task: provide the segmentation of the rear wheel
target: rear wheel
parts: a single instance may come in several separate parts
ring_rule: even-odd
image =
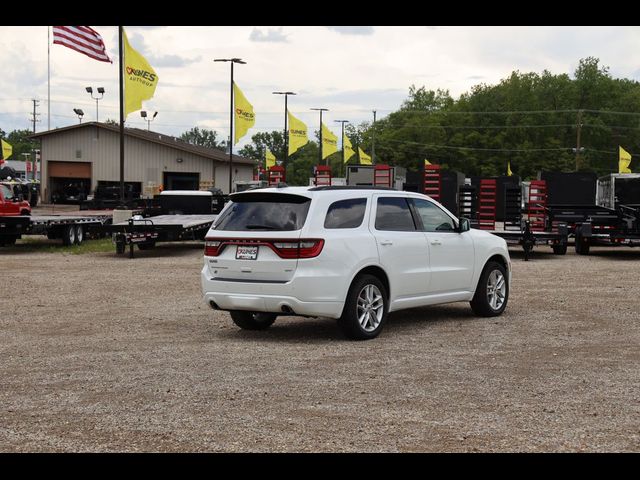
[[[567,251],[567,244],[562,244],[564,245],[553,245],[552,247],[554,254],[561,255],[565,255]]]
[[[84,237],[84,229],[82,225],[76,225],[75,228],[75,243],[79,245],[83,243]]]
[[[244,311],[230,311],[230,314],[233,321],[238,327],[248,330],[264,330],[271,326],[277,318],[277,314],[273,313]]]
[[[474,313],[480,316],[488,317],[500,315],[506,307],[509,293],[509,289],[506,272],[504,266],[496,262],[491,261],[487,263],[482,273],[474,296],[470,304]]]
[[[584,237],[579,233],[576,233],[575,240],[575,250],[577,254],[582,255],[588,255],[590,250],[589,239]]]
[[[72,245],[75,243],[76,239],[76,230],[74,225],[68,225],[64,227],[62,238],[63,242],[63,245],[67,246]]]
[[[363,340],[375,338],[381,331],[386,321],[388,310],[388,296],[385,288],[381,281],[373,275],[366,274],[356,278],[350,287],[341,318],[338,323],[344,334],[350,339]]]

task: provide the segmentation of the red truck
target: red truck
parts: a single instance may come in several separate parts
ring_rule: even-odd
[[[0,216],[31,215],[31,207],[29,202],[19,199],[14,193],[11,187],[8,185],[0,183]]]

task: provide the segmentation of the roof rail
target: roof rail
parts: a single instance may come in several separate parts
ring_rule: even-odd
[[[341,185],[339,186],[317,186],[309,189],[309,191],[314,191],[337,190],[374,190],[395,191],[399,191],[391,187],[371,186],[365,185],[347,186]]]

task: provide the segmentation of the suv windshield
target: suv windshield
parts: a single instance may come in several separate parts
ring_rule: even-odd
[[[231,204],[213,226],[213,230],[248,231],[252,230],[259,231],[291,231],[301,229],[306,219],[311,199],[303,196],[288,194],[260,193],[234,194]]]

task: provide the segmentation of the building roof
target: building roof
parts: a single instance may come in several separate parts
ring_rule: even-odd
[[[143,129],[125,127],[124,131],[125,135],[156,143],[173,148],[205,157],[222,162],[228,162],[230,156],[221,150],[190,144],[178,138],[156,132],[141,130]],[[91,127],[97,127],[117,133],[120,131],[120,126],[95,122],[88,122],[54,129],[37,133],[31,135],[30,138],[37,138],[69,131],[76,129]],[[255,164],[254,160],[233,154],[233,163],[250,164]]]

